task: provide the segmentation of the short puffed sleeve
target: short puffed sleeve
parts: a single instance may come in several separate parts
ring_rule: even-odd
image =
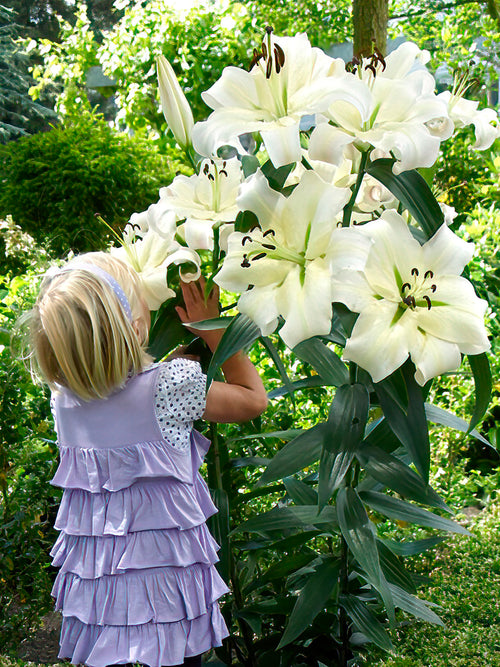
[[[161,364],[158,372],[154,396],[156,420],[163,436],[174,448],[182,450],[187,449],[190,443],[190,434],[193,422],[202,417],[206,402],[206,377],[203,373],[199,363],[192,360],[180,358]]]

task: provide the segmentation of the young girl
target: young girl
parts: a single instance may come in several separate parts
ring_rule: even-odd
[[[205,377],[196,361],[180,358],[154,365],[145,348],[148,338],[149,314],[136,273],[119,260],[105,253],[90,253],[77,258],[46,276],[31,316],[33,362],[53,390],[52,404],[60,452],[60,464],[52,483],[65,489],[56,522],[60,535],[51,553],[54,565],[60,568],[52,592],[63,615],[59,657],[94,667],[138,662],[153,667],[172,665],[201,665],[201,654],[221,643],[228,633],[216,601],[228,590],[215,567],[218,546],[207,530],[206,519],[217,511],[198,470],[210,443],[192,428],[194,420],[201,418],[222,422],[244,421],[259,415],[267,404],[266,392],[253,365],[240,352],[222,366],[227,383],[214,382],[205,394]],[[214,290],[205,304],[202,283],[182,285],[185,307],[176,309],[183,323],[218,317],[218,295]],[[199,331],[212,350],[217,346],[221,331]]]

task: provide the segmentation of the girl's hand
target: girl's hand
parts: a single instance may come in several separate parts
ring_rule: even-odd
[[[205,302],[204,293],[206,282],[202,276],[199,281],[188,283],[181,283],[181,288],[184,300],[184,308],[177,306],[176,311],[180,319],[184,323],[190,323],[219,317],[219,291],[217,285],[212,289],[206,301]],[[219,340],[224,330],[198,330],[192,327],[187,327],[190,331],[206,341],[212,349],[217,346]]]

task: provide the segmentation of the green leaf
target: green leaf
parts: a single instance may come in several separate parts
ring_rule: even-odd
[[[234,317],[217,317],[219,318],[214,318],[191,323],[189,323],[189,326],[201,330],[211,330],[226,329],[231,323],[234,319]]]
[[[473,374],[475,385],[475,391],[476,397],[474,409],[469,426],[468,430],[470,433],[480,421],[484,415],[488,407],[491,398],[492,386],[492,378],[487,354],[483,353],[478,355],[468,355],[468,360]]]
[[[277,350],[270,339],[267,337],[262,337],[260,341],[273,361],[280,375],[284,384],[284,387],[291,398],[294,411],[295,409],[294,387],[288,376],[286,369]]]
[[[349,382],[349,373],[347,367],[340,359],[337,354],[329,348],[318,338],[312,338],[298,344],[293,348],[293,352],[302,360],[308,363],[315,369],[322,380],[325,384],[335,386],[340,386]]]
[[[470,423],[434,404],[426,403],[425,406],[425,410],[428,421],[449,427],[472,436],[486,445],[492,447],[491,443],[479,433],[476,429],[470,430]]]
[[[413,579],[407,571],[401,559],[393,553],[383,541],[377,539],[377,545],[381,566],[385,576],[388,582],[395,584],[412,593],[416,593],[416,587]]]
[[[283,635],[277,648],[278,650],[290,643],[312,624],[314,619],[324,608],[327,602],[337,587],[340,566],[339,559],[332,557],[325,557],[322,562],[309,577],[306,584],[299,594]]]
[[[259,226],[259,222],[257,216],[251,211],[246,210],[239,212],[235,220],[234,226],[236,231],[243,233],[249,232],[252,228]]]
[[[452,511],[434,490],[418,475],[408,466],[396,457],[376,447],[368,447],[364,446],[357,452],[357,456],[363,466],[372,477],[385,486],[395,491],[404,497],[453,513]]]
[[[292,392],[304,389],[308,389],[314,387],[323,386],[323,379],[319,376],[315,376],[311,377],[307,377],[297,381],[291,382],[290,387]],[[279,387],[274,389],[268,393],[268,397],[272,399],[277,398],[289,393],[289,389],[286,387]]]
[[[395,554],[404,557],[413,556],[421,553],[441,543],[446,538],[442,537],[434,537],[410,542],[396,542],[388,539],[380,540]]]
[[[157,315],[155,321],[150,331],[148,347],[148,352],[157,360],[161,359],[173,350],[180,345],[185,344],[194,338],[193,334],[188,331],[183,325],[179,319],[175,310],[177,303],[173,298],[163,305]]]
[[[263,585],[267,582],[272,580],[285,578],[309,564],[309,563],[318,556],[314,551],[309,551],[309,553],[302,553],[294,554],[282,557],[279,561],[270,567],[255,581],[255,585],[251,585],[247,590],[249,592]]]
[[[299,435],[304,432],[302,429],[287,429],[289,430],[266,432],[236,436],[227,440],[227,444],[234,442],[237,442],[245,440],[262,439],[276,438],[287,441],[291,440]]]
[[[231,534],[246,532],[266,533],[270,531],[289,529],[300,529],[305,526],[320,526],[325,524],[336,527],[337,525],[337,516],[335,508],[329,506],[324,508],[319,515],[317,505],[309,506],[295,506],[275,507],[270,511],[247,520],[234,529]]]
[[[394,607],[389,589],[381,567],[376,541],[376,531],[366,512],[365,508],[356,490],[351,487],[343,487],[338,491],[336,503],[339,525],[343,536],[354,557],[366,574],[368,580],[382,596],[389,618],[394,621]]]
[[[408,395],[407,406],[404,411],[393,396],[392,378],[376,383],[374,387],[378,397],[385,416],[392,430],[408,452],[425,482],[427,483],[429,478],[430,458],[430,447],[427,420],[425,415],[424,404],[421,389],[414,379],[412,372],[413,366],[410,362],[403,366],[402,371]]]
[[[363,501],[376,511],[393,519],[462,534],[471,535],[468,531],[460,525],[448,519],[439,516],[405,501],[376,492],[370,491],[364,491],[359,494]]]
[[[423,601],[394,584],[389,584],[395,605],[399,608],[411,614],[416,617],[423,619],[424,621],[443,626],[445,625],[440,618],[433,611],[429,609]]]
[[[315,490],[305,483],[292,477],[285,477],[283,480],[287,493],[296,505],[312,505],[318,503],[318,496]]]
[[[258,158],[252,155],[246,155],[241,158],[241,164],[243,173],[246,178],[257,171],[260,166],[260,162],[259,162]]]
[[[229,325],[226,329],[213,356],[207,371],[207,388],[211,384],[217,370],[224,362],[241,349],[249,347],[261,334],[259,327],[247,316],[243,314],[238,314]]]
[[[367,168],[366,172],[378,180],[389,190],[393,193],[418,223],[429,239],[444,222],[444,216],[438,203],[425,179],[416,170],[409,170],[397,175],[393,173],[394,160],[390,158],[384,158],[373,161]]]
[[[212,498],[218,510],[217,514],[210,517],[210,529],[213,536],[220,546],[219,557],[219,561],[217,565],[217,569],[227,584],[230,580],[230,560],[229,521],[229,503],[227,493],[222,489],[216,489],[212,491]]]
[[[302,432],[300,435],[287,444],[274,456],[258,482],[259,485],[263,485],[273,481],[287,477],[311,465],[317,461],[321,454],[324,439],[325,427],[325,423],[320,423],[312,428]]]
[[[340,485],[354,457],[356,449],[363,438],[369,407],[369,396],[366,387],[360,384],[342,385],[336,393],[330,409],[320,461],[318,491],[320,507],[326,506],[332,494]]]
[[[275,168],[270,160],[267,160],[261,168],[262,172],[268,181],[270,187],[275,190],[281,192],[286,180],[295,166],[295,162],[290,164]]]
[[[369,639],[378,646],[384,650],[391,651],[393,646],[390,638],[383,626],[372,612],[367,607],[365,603],[353,595],[341,595],[339,601],[341,605],[345,610],[356,626]]]

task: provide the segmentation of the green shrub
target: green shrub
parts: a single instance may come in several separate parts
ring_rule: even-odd
[[[32,384],[30,376],[23,364],[12,358],[9,346],[9,332],[20,313],[32,304],[36,279],[32,276],[24,278],[17,277],[8,282],[4,278],[0,284],[0,547],[0,649],[13,648],[52,606],[50,595],[53,580],[49,552],[56,536],[53,528],[60,492],[50,485],[49,480],[53,477],[57,463],[57,447],[54,441],[47,391]]]
[[[158,189],[171,181],[180,165],[175,158],[161,155],[146,141],[113,131],[103,120],[87,115],[71,123],[0,147],[0,162],[3,166],[0,184],[0,218],[12,215],[15,222],[42,244],[49,246],[53,253],[66,254],[69,250],[82,251],[102,249],[107,243],[106,229],[94,217],[98,213],[114,228],[121,229],[133,211],[142,211],[158,198]]]

